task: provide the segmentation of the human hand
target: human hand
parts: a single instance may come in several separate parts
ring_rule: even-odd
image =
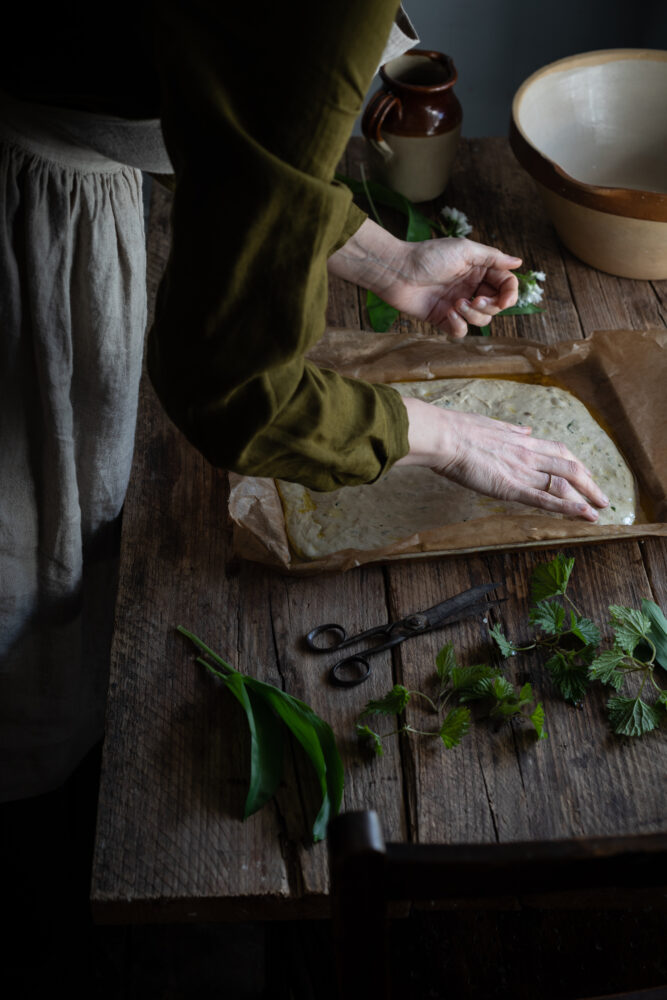
[[[465,336],[468,325],[485,326],[501,310],[516,304],[518,292],[518,280],[511,270],[520,266],[521,260],[503,253],[497,249],[462,238],[446,238],[405,244],[404,259],[396,279],[382,293],[382,298],[395,308],[428,322],[457,338]]]
[[[413,243],[399,240],[368,218],[345,245],[329,258],[328,265],[330,272],[371,290],[397,309],[429,322],[458,339],[466,335],[468,325],[485,326],[499,311],[517,303],[518,281],[512,270],[520,266],[521,260],[493,248],[463,238],[446,238]]]
[[[400,465],[418,464],[427,466],[445,477],[488,496],[515,501],[565,515],[595,521],[599,517],[594,507],[607,507],[609,501],[595,484],[589,472],[562,443],[533,438],[529,427],[507,423],[475,414],[443,409],[416,399],[403,398],[409,417],[409,436],[410,452],[395,464]]]

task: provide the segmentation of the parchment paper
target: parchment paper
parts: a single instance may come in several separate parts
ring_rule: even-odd
[[[347,549],[317,560],[305,561],[291,551],[285,528],[282,506],[274,480],[230,475],[229,512],[234,526],[234,548],[237,555],[291,572],[304,573],[346,570],[366,563],[431,554],[448,554],[595,541],[652,535],[667,535],[667,331],[600,331],[585,340],[563,342],[552,346],[517,339],[469,337],[455,344],[433,339],[330,329],[308,357],[322,367],[374,383],[455,377],[524,377],[535,382],[546,376],[579,398],[612,436],[635,475],[645,521],[628,526],[595,524],[532,513],[490,516],[419,533],[394,544],[370,551]]]

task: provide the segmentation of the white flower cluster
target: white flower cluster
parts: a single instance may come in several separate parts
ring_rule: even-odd
[[[466,237],[472,232],[472,228],[465,213],[453,207],[446,206],[440,211],[445,221],[444,227],[449,237]]]
[[[519,284],[517,306],[523,306],[537,304],[542,300],[543,294],[543,290],[537,282],[543,282],[547,279],[545,273],[541,271],[530,271],[523,273],[517,273]]]

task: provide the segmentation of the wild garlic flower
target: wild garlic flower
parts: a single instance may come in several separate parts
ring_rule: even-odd
[[[522,273],[515,272],[518,279],[519,284],[517,306],[524,306],[537,304],[542,300],[543,294],[543,290],[537,282],[543,282],[547,279],[545,273],[541,271],[529,271]]]
[[[453,207],[446,206],[440,211],[445,221],[443,227],[448,237],[466,237],[472,232],[472,228],[465,213]]]

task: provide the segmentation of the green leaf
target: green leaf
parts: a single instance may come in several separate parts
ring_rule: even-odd
[[[589,619],[584,617],[578,617],[571,610],[570,617],[570,628],[572,633],[586,645],[598,647],[601,637],[600,632],[596,624]]]
[[[597,680],[604,684],[610,684],[618,691],[622,686],[624,679],[623,673],[617,669],[624,660],[626,656],[622,650],[617,648],[601,653],[591,664],[589,668],[589,678],[593,680]]]
[[[563,628],[565,616],[565,608],[556,602],[541,601],[530,609],[529,619],[531,623],[539,627],[548,635],[553,635],[560,634]]]
[[[342,797],[344,777],[342,764],[331,727],[315,713],[309,706],[271,685],[247,676],[246,685],[263,698],[280,717],[301,745],[310,759],[319,780],[322,797],[322,803],[313,825],[313,838],[316,842],[325,838],[329,820],[338,813]]]
[[[249,728],[251,745],[250,751],[251,761],[251,770],[249,787],[244,810],[244,820],[267,803],[274,794],[281,779],[283,767],[284,726],[263,700],[247,690],[245,676],[235,671],[222,679],[224,683],[244,708]]]
[[[574,661],[575,654],[568,654],[558,651],[544,664],[549,672],[556,687],[565,699],[576,704],[582,700],[588,688],[588,669],[586,664],[579,664]]]
[[[378,756],[383,756],[384,752],[382,740],[379,734],[371,729],[368,725],[364,725],[357,723],[356,727],[359,738],[367,742],[370,742],[373,748],[374,753]]]
[[[360,714],[359,718],[369,715],[398,715],[404,710],[410,700],[410,691],[402,685],[395,685],[392,690],[380,699],[370,700]]]
[[[544,309],[534,304],[525,304],[527,305],[509,307],[498,312],[495,316],[527,315],[544,312]]]
[[[514,690],[511,684],[500,674],[494,674],[478,680],[471,688],[465,690],[461,696],[460,701],[465,702],[489,698],[493,698],[500,701],[514,694]]]
[[[453,644],[452,642],[448,642],[441,648],[436,657],[436,669],[438,677],[443,685],[448,681],[453,669],[457,667],[457,662]]]
[[[439,733],[445,748],[450,749],[460,744],[463,737],[470,729],[470,723],[471,715],[470,710],[464,707],[456,707],[449,712],[443,721]]]
[[[220,677],[244,707],[249,726],[251,739],[251,778],[245,813],[249,815],[262,805],[275,790],[280,777],[277,760],[282,760],[282,731],[279,739],[276,716],[288,727],[307,753],[316,771],[322,792],[322,803],[313,826],[313,837],[315,841],[325,838],[328,820],[339,811],[343,790],[344,772],[332,729],[309,706],[276,687],[236,671],[197,637],[179,625],[176,629],[191,640],[196,647],[211,657],[227,673],[220,673],[203,660],[205,666]]]
[[[507,658],[516,655],[518,648],[509,640],[505,636],[500,625],[496,623],[489,631],[499,648],[503,658]]]
[[[536,705],[534,710],[529,717],[536,731],[538,739],[541,740],[548,738],[548,734],[544,727],[545,715],[542,703],[541,702]]]
[[[656,648],[656,661],[665,669],[667,669],[667,620],[660,607],[654,602],[643,598],[642,603],[642,611],[645,617],[649,619],[651,626],[648,637],[653,643]]]
[[[337,173],[336,179],[347,185],[354,194],[367,196],[367,191],[374,202],[395,209],[409,217],[408,231],[416,234],[421,233],[425,234],[412,239],[407,237],[411,241],[419,241],[431,238],[432,224],[406,197],[376,181],[368,180],[361,182]]]
[[[634,736],[640,736],[655,729],[660,723],[660,716],[655,707],[643,702],[641,698],[613,697],[608,701],[607,705],[610,723],[614,732],[619,735]]]
[[[611,616],[611,622],[614,628],[616,644],[620,646],[628,655],[632,655],[637,644],[643,639],[647,638],[651,628],[651,620],[641,611],[623,606],[611,605],[609,609]]]
[[[454,690],[460,691],[469,689],[473,687],[481,680],[495,676],[496,672],[490,666],[483,664],[478,665],[464,666],[457,666],[452,669],[451,676],[451,680]]]
[[[662,690],[658,696],[656,704],[660,705],[663,708],[667,710],[667,690]]]
[[[385,302],[371,290],[367,291],[366,302],[369,319],[372,328],[377,332],[387,332],[391,327],[399,315],[399,311]]]
[[[564,594],[575,562],[574,557],[566,558],[561,552],[553,560],[537,566],[533,572],[531,580],[531,603],[536,604],[551,597]]]

